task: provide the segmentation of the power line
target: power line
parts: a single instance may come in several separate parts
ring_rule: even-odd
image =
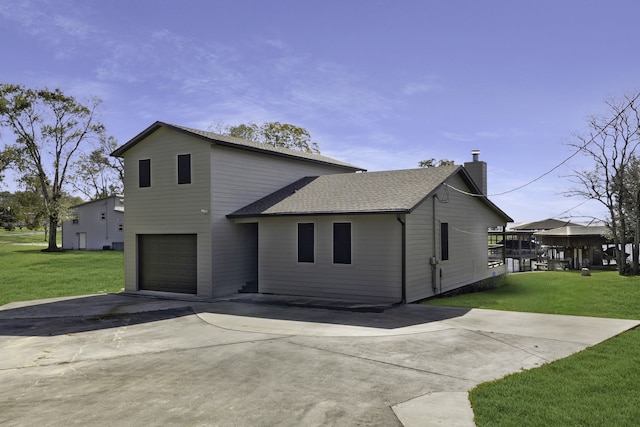
[[[541,175],[522,185],[507,191],[500,193],[493,194],[490,196],[501,196],[521,189],[541,179],[554,171],[566,163],[594,141],[598,137],[620,117],[640,96],[640,90],[625,106],[621,111],[617,114],[601,129],[584,144],[573,153],[551,169]]]
[[[524,184],[506,191],[489,195],[485,196],[487,197],[500,196],[517,191],[530,185],[548,175],[565,164],[588,146],[619,118],[640,96],[640,90],[625,106],[625,107],[601,129],[585,143],[561,162],[541,175],[529,181]],[[459,189],[444,182],[445,186],[466,195],[474,197],[485,197],[484,195],[472,193]],[[582,203],[576,206],[576,207],[580,206]],[[566,211],[561,214],[567,213]]]

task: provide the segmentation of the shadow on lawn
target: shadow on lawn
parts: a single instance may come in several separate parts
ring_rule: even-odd
[[[78,333],[160,321],[202,313],[211,313],[269,319],[346,325],[386,329],[392,329],[449,319],[465,315],[471,309],[412,304],[378,307],[369,311],[360,304],[349,307],[338,301],[304,298],[275,297],[258,295],[247,298],[240,297],[231,299],[208,302],[153,298],[119,294],[104,294],[106,295],[86,296],[43,303],[17,303],[9,304],[0,309],[0,335],[11,336],[51,336]]]

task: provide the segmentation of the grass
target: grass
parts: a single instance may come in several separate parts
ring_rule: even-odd
[[[469,397],[473,407],[476,425],[480,427],[497,426],[635,426],[640,418],[640,395],[637,391],[637,385],[640,380],[640,329],[634,329],[569,357],[532,370],[510,375],[502,379],[480,385],[471,391]],[[616,272],[592,271],[592,276],[581,276],[579,272],[548,272],[515,274],[504,277],[499,288],[489,291],[427,301],[426,304],[545,313],[633,319],[640,319],[640,277],[620,277]]]
[[[43,247],[32,243],[43,244],[43,232],[36,235],[24,235],[17,232],[1,231],[0,236],[0,264],[2,268],[0,274],[0,306],[10,302],[56,297],[118,292],[123,288],[124,281],[123,262],[123,251],[78,251],[42,252]]]
[[[592,270],[592,276],[581,276],[580,271],[542,272],[511,274],[503,277],[498,288],[489,291],[460,295],[455,297],[427,300],[426,304],[514,311],[631,319],[640,319],[640,276],[619,276],[617,272]]]

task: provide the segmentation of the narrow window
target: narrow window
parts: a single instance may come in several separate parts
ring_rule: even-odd
[[[314,223],[298,223],[298,262],[314,263]]]
[[[191,154],[182,154],[178,156],[178,184],[187,184],[191,183]]]
[[[448,260],[449,258],[449,244],[448,227],[448,223],[441,223],[441,260]]]
[[[139,160],[139,187],[151,187],[151,176],[150,163],[150,159]]]
[[[337,264],[351,264],[351,223],[333,223],[333,262]]]

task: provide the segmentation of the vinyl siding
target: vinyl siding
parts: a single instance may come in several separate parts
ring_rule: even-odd
[[[438,196],[435,200],[436,221],[435,252],[433,242],[433,196],[427,199],[407,217],[407,303],[434,295],[430,257],[435,256],[438,260],[436,275],[436,293],[446,292],[491,277],[495,274],[504,274],[504,267],[489,268],[487,264],[488,260],[487,228],[504,225],[504,220],[477,198],[441,186],[437,192]],[[440,225],[444,222],[449,223],[449,259],[445,261],[440,260]],[[468,191],[468,188],[457,174],[446,182],[454,187]]]
[[[334,298],[342,298],[369,301],[400,302],[402,296],[401,281],[402,274],[401,259],[402,228],[395,215],[347,215],[343,216],[318,216],[261,218],[259,224],[259,292],[269,293]],[[347,265],[343,264],[333,264],[333,222],[351,222],[352,244],[352,263]],[[297,263],[297,226],[298,222],[315,222],[315,263]]]
[[[209,189],[210,179],[209,145],[194,137],[178,133],[165,128],[160,128],[144,140],[133,146],[124,154],[125,167],[125,288],[128,292],[138,290],[137,275],[137,261],[136,234],[197,234],[197,258],[198,296],[211,296],[211,276],[210,261],[211,257],[210,214],[201,212],[210,210],[211,198]],[[192,183],[179,185],[177,181],[177,154],[192,154],[191,171]],[[142,159],[151,159],[151,186],[147,188],[138,188],[138,161]]]
[[[222,296],[235,292],[247,282],[257,279],[255,252],[255,239],[252,239],[252,231],[245,225],[236,223],[226,218],[227,215],[303,177],[345,172],[344,168],[318,164],[223,146],[211,145],[210,151],[211,167],[211,231],[213,238],[211,242],[213,286],[213,295]]]

